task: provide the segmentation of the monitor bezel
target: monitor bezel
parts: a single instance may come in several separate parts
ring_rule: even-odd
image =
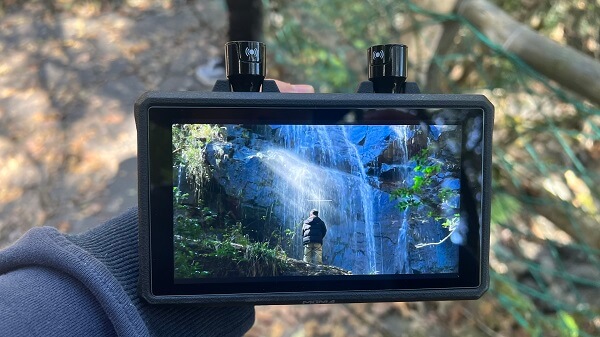
[[[311,298],[327,298],[340,302],[396,300],[467,298],[477,296],[487,289],[487,261],[489,233],[489,173],[485,166],[490,159],[492,107],[483,96],[445,95],[438,96],[463,96],[463,102],[450,104],[448,99],[438,101],[434,100],[425,105],[423,99],[389,101],[389,94],[385,99],[373,100],[371,95],[371,99],[348,102],[343,107],[331,105],[331,95],[301,95],[313,97],[295,97],[295,104],[290,104],[289,94],[262,94],[273,98],[260,101],[244,99],[240,101],[218,99],[214,103],[204,98],[201,103],[189,98],[170,101],[164,97],[145,97],[136,107],[140,145],[140,192],[140,213],[141,291],[147,300],[155,302],[174,302],[213,303],[219,300],[228,303],[300,303]],[[469,109],[475,115],[483,117],[482,134],[483,153],[481,154],[482,180],[481,214],[472,216],[480,224],[468,231],[476,237],[477,244],[461,248],[459,252],[459,273],[408,275],[369,275],[302,277],[291,279],[278,277],[253,279],[220,280],[195,282],[191,280],[176,280],[173,276],[173,252],[172,213],[154,205],[172,205],[172,178],[169,185],[165,179],[158,181],[159,172],[167,168],[172,172],[168,161],[158,157],[156,153],[171,153],[169,130],[173,124],[189,123],[314,124],[337,124],[336,113],[326,114],[323,109],[334,112],[349,109],[376,109],[384,110],[394,108],[411,111],[400,120],[381,118],[369,123],[380,125],[396,124],[401,125],[434,121],[429,111],[444,109]],[[251,110],[261,113],[247,113]],[[314,112],[320,109],[317,117]]]

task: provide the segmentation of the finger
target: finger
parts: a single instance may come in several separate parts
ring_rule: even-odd
[[[300,84],[293,84],[292,86],[295,93],[314,93],[315,91],[314,87],[312,85]]]
[[[277,80],[274,80],[279,88],[280,92],[291,93],[313,93],[315,92],[314,88],[310,85],[302,84],[292,84],[285,82]]]

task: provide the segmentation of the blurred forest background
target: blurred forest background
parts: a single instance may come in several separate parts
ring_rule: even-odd
[[[486,95],[496,106],[494,144],[491,267],[491,289],[480,301],[257,307],[257,321],[249,336],[600,336],[600,44],[600,1],[546,0],[457,0],[444,2],[429,0],[265,0],[265,39],[270,59],[267,67],[269,77],[314,85],[319,92],[354,92],[359,82],[366,79],[366,48],[373,44],[402,43],[409,46],[409,81],[416,81],[425,93],[478,93]],[[78,0],[38,1],[3,0],[0,5],[0,247],[8,245],[33,226],[52,225],[66,232],[80,232],[136,204],[135,129],[132,114],[133,101],[145,90],[211,90],[194,81],[194,68],[219,54],[226,37],[227,18],[224,1]]]

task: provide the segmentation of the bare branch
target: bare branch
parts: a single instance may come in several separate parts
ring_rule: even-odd
[[[444,242],[449,238],[458,227],[456,226],[447,236],[440,241],[439,242],[427,243],[420,243],[415,245],[415,248],[422,248],[427,246],[438,245],[442,244]]]

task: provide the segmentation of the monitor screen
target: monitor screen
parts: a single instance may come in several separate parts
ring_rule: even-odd
[[[179,279],[344,275],[419,274],[457,273],[459,236],[451,237],[460,222],[460,179],[462,131],[460,125],[277,125],[254,124],[173,124],[172,129],[173,178],[173,216],[174,278]]]

